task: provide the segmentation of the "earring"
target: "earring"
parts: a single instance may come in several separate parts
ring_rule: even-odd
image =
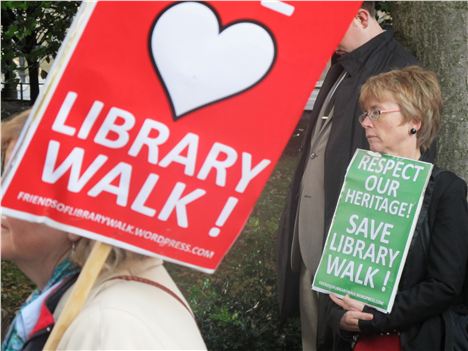
[[[412,135],[416,134],[417,132],[416,127],[415,129],[414,127],[410,129],[409,134]]]
[[[74,254],[76,250],[76,242],[74,241],[73,240],[71,248],[71,252]]]

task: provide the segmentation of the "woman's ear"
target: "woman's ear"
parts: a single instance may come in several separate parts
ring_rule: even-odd
[[[415,128],[418,132],[419,130],[420,129],[422,124],[421,120],[413,120],[411,123],[413,128]]]
[[[369,23],[369,19],[370,15],[368,11],[364,9],[360,8],[356,16],[356,18],[359,22],[361,26],[362,29],[366,29],[368,27]]]

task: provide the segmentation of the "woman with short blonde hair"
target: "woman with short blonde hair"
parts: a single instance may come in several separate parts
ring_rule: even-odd
[[[454,174],[434,166],[418,220],[418,225],[411,242],[392,310],[389,314],[380,312],[348,296],[341,299],[333,295],[325,303],[328,310],[328,324],[333,330],[335,343],[334,350],[352,350],[359,351],[382,350],[391,351],[402,350],[468,350],[468,236],[468,224],[467,187],[465,181]],[[434,73],[419,67],[413,66],[377,75],[371,78],[362,86],[360,100],[364,112],[359,119],[367,138],[371,151],[418,160],[434,139],[440,127],[440,111],[442,102],[439,84]]]
[[[421,126],[416,135],[417,141],[417,145],[423,153],[428,150],[439,130],[441,121],[442,96],[436,74],[433,72],[425,70],[418,66],[410,66],[400,70],[387,72],[371,78],[362,86],[359,102],[362,105],[371,99],[382,100],[389,94],[397,101],[402,115],[405,122],[412,120],[421,122]]]

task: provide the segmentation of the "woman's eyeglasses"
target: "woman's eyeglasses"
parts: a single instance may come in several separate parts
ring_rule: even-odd
[[[358,117],[360,123],[364,123],[363,122],[367,116],[371,121],[376,121],[380,118],[381,114],[386,113],[397,112],[401,111],[399,109],[379,110],[376,109],[376,110],[367,111],[362,114]]]

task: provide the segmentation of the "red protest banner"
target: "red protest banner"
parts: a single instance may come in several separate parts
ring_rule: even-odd
[[[5,215],[42,222],[64,230],[142,253],[152,254],[209,272],[214,271],[242,229],[261,191],[291,134],[320,73],[346,29],[361,2],[250,2],[105,2],[85,5],[69,34],[45,91],[33,109],[34,119],[4,181],[3,206]]]

